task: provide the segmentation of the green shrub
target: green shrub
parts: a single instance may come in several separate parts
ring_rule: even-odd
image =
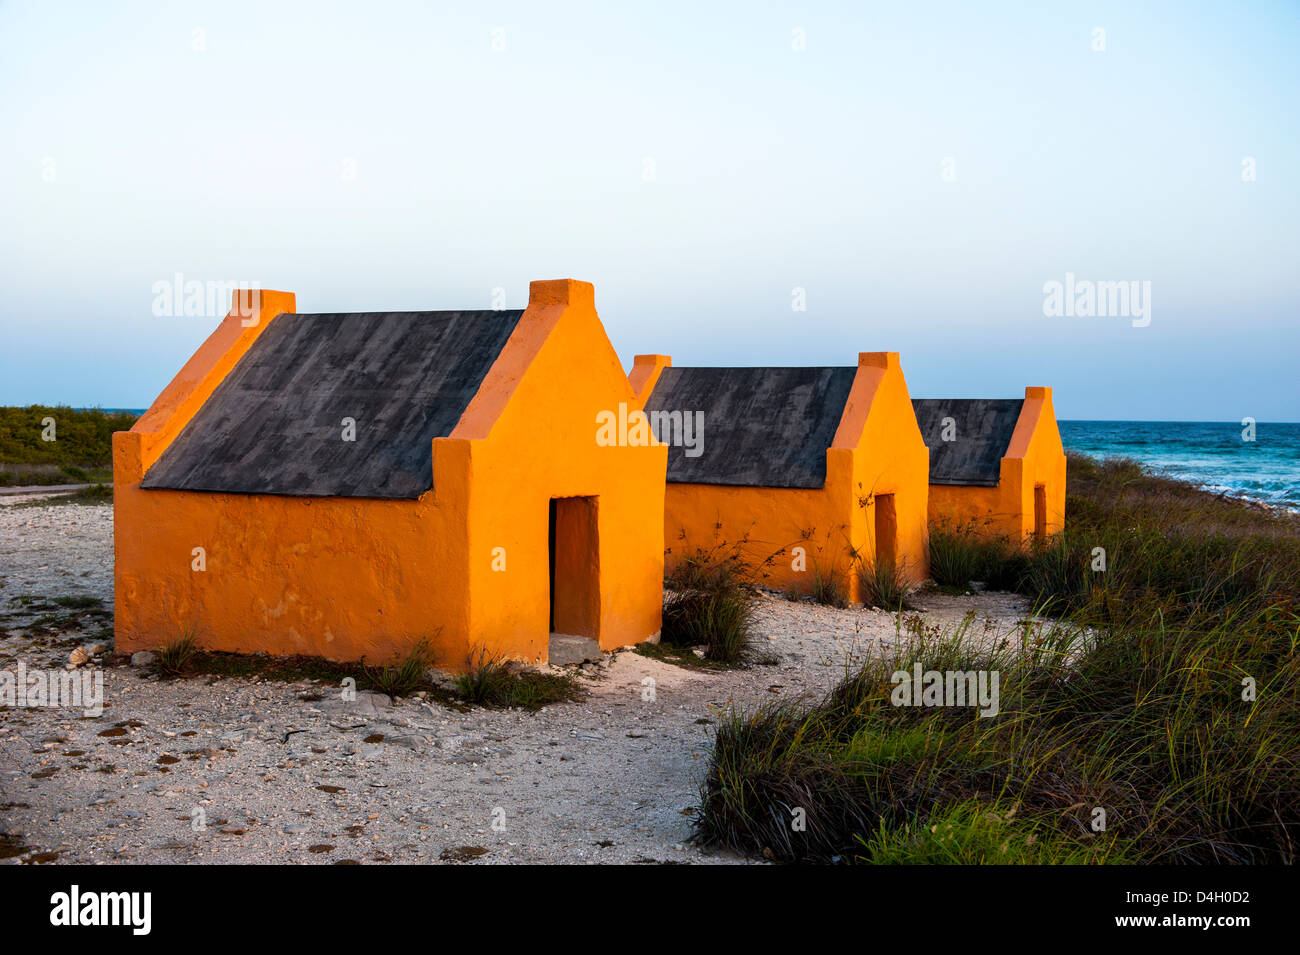
[[[370,687],[378,692],[397,697],[405,696],[419,687],[426,679],[427,671],[435,664],[435,655],[428,638],[420,638],[402,660],[395,665],[365,668],[365,674]]]
[[[931,817],[894,828],[880,828],[868,839],[860,839],[862,854],[858,861],[881,865],[1016,865],[1125,863],[1132,862],[1117,847],[1115,838],[1105,836],[1084,841],[1051,828],[1050,820],[1032,820],[1019,817],[1017,805],[1005,809],[997,803],[973,799],[946,808]]]
[[[977,580],[993,590],[1018,590],[1026,567],[1027,548],[991,531],[989,527],[972,521],[961,523],[939,521],[929,527],[928,550],[931,576],[937,584],[966,590]]]
[[[0,407],[0,463],[25,465],[66,465],[78,469],[93,466],[111,466],[112,456],[111,444],[113,432],[129,430],[138,419],[131,414],[92,409],[33,405],[26,407]],[[47,417],[55,420],[55,440],[47,441],[42,438]],[[30,483],[62,483],[58,481],[45,480]]]
[[[552,703],[581,699],[583,693],[573,677],[567,674],[545,673],[525,667],[515,667],[488,653],[485,648],[480,648],[471,658],[466,672],[456,677],[455,682],[458,695],[464,702],[489,707],[510,707],[528,710],[536,710]]]
[[[160,646],[156,652],[156,666],[163,675],[175,676],[185,672],[199,650],[196,632],[191,627],[181,631],[173,640]]]
[[[895,611],[907,608],[907,598],[912,588],[912,583],[903,563],[880,560],[867,564],[858,557],[856,563],[864,605]]]
[[[938,584],[966,589],[973,580],[981,579],[980,574],[983,557],[974,528],[970,524],[954,525],[947,522],[939,522],[929,528],[928,553],[931,577]]]
[[[844,584],[845,578],[844,572],[833,569],[824,572],[818,564],[814,561],[812,585],[810,595],[815,603],[842,609],[848,607],[848,600]]]
[[[735,663],[743,661],[751,650],[754,589],[747,566],[736,552],[716,549],[708,551],[700,550],[681,561],[666,581],[661,641],[670,645],[687,647],[704,646],[706,659],[718,662]]]
[[[88,595],[72,595],[52,598],[52,602],[62,607],[72,609],[81,610],[101,607],[103,603],[102,598]]]

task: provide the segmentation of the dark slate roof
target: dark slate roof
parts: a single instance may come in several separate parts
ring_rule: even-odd
[[[702,454],[687,457],[687,447],[672,443],[663,423],[655,429],[658,438],[670,442],[666,480],[671,483],[802,488],[824,487],[826,472],[826,449],[831,445],[856,374],[855,367],[731,368],[668,368],[663,369],[645,409],[655,425],[654,412],[703,412]]]
[[[1007,451],[1023,405],[1023,399],[914,399],[912,403],[923,438],[930,451],[930,484],[996,486],[1000,478],[1000,461]],[[952,417],[954,424],[954,440],[942,441],[943,418]]]
[[[522,310],[428,312],[283,314],[272,321],[144,478],[144,488],[264,494],[414,499],[432,487],[432,438],[450,435],[520,318]],[[343,441],[343,418],[355,419],[356,442]]]

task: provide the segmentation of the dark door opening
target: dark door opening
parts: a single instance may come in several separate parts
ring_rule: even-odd
[[[549,532],[550,581],[550,630],[554,633],[598,639],[599,633],[599,562],[596,497],[566,497],[550,499]]]
[[[551,632],[555,632],[555,603],[554,599],[555,589],[556,557],[557,500],[552,498],[549,502],[549,526],[548,530],[549,570],[549,628]]]
[[[1046,493],[1045,484],[1035,484],[1034,493],[1034,534],[1037,541],[1041,542],[1045,541],[1047,534]]]
[[[875,495],[874,509],[875,533],[875,560],[877,569],[892,571],[896,565],[897,521],[895,507],[895,499],[893,494]]]

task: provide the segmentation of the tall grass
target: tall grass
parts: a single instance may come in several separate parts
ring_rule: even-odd
[[[953,804],[924,819],[892,828],[883,826],[868,838],[858,839],[861,849],[854,857],[875,864],[945,865],[1066,864],[1131,863],[1112,838],[1089,844],[1053,827],[1050,822],[1024,817],[1018,804],[1005,805],[972,799]]]
[[[1014,543],[1005,536],[990,532],[988,527],[973,521],[961,522],[940,521],[929,528],[928,551],[931,576],[937,584],[965,589],[975,582],[982,582],[992,589],[1016,589],[1023,574],[1027,553],[1025,548]]]
[[[1012,841],[1013,854],[995,861],[1291,862],[1300,830],[1300,720],[1297,715],[1299,617],[1288,613],[1265,620],[1232,618],[1207,631],[1172,626],[1100,637],[1064,624],[1026,630],[994,647],[979,649],[964,628],[938,639],[922,636],[863,666],[818,703],[777,703],[750,713],[734,713],[719,726],[696,833],[703,841],[790,861],[903,859],[913,850],[924,855],[935,847],[914,837],[921,827],[960,815],[959,838],[987,840],[1008,827],[993,817],[1015,805],[1022,835],[1039,834],[1035,842]],[[919,663],[924,670],[997,671],[1000,714],[984,719],[974,707],[902,707],[891,704],[892,675]],[[1242,699],[1245,675],[1255,680],[1257,700]],[[1098,808],[1105,812],[1105,828],[1093,829]],[[795,808],[803,810],[803,831],[793,826]]]
[[[859,550],[851,551],[852,565],[858,578],[861,598],[864,605],[894,611],[909,609],[907,598],[914,588],[914,581],[905,561],[886,560],[878,558],[868,563]]]
[[[422,637],[415,642],[409,652],[394,665],[374,667],[366,666],[364,671],[371,688],[387,695],[398,697],[404,696],[412,692],[425,682],[428,670],[435,665],[436,656],[429,639]]]
[[[571,676],[564,674],[542,673],[527,667],[517,667],[488,652],[486,648],[481,646],[470,654],[467,671],[454,678],[458,695],[464,702],[487,707],[513,708],[535,710],[551,703],[581,699],[584,693]]]
[[[734,711],[720,723],[702,794],[696,836],[706,842],[787,861],[936,862],[1148,862],[1219,863],[1294,862],[1300,839],[1300,530],[1294,518],[1215,497],[1147,474],[1129,463],[1073,459],[1065,532],[1042,547],[1008,548],[995,571],[1015,575],[1019,587],[1059,615],[1051,624],[1026,624],[994,641],[964,625],[942,635],[920,626],[901,631],[895,650],[853,671],[824,700],[779,702],[751,711]],[[891,703],[892,675],[917,663],[925,670],[982,670],[999,673],[1000,713],[982,718],[972,707],[909,707]],[[995,551],[956,554],[940,573],[968,576]],[[1105,570],[1097,570],[1097,547],[1105,549]]]
[[[848,606],[848,593],[845,585],[846,575],[844,571],[836,568],[824,569],[818,561],[813,561],[812,578],[808,594],[815,603],[842,609]]]
[[[1226,613],[1254,615],[1271,607],[1296,609],[1300,604],[1300,516],[1226,498],[1143,472],[1138,464],[1125,460],[1096,461],[1082,456],[1070,456],[1066,531],[1027,556],[1018,588],[1038,601],[1050,602],[1055,610],[1098,624],[1131,622],[1136,626],[1153,617],[1197,627],[1214,626]]]
[[[665,581],[666,590],[661,635],[662,642],[683,647],[703,646],[705,658],[716,662],[741,663],[751,652],[754,588],[750,570],[736,548],[716,544],[712,549],[699,549],[682,560]]]
[[[199,651],[197,632],[193,627],[186,627],[179,631],[176,637],[157,648],[155,662],[159,672],[169,676],[174,676],[183,673]]]

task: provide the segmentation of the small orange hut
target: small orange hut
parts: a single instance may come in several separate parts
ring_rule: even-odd
[[[854,603],[866,598],[861,574],[878,563],[896,568],[905,579],[917,584],[928,576],[926,536],[928,454],[915,418],[897,352],[861,353],[857,367],[674,368],[667,356],[637,355],[629,377],[656,437],[669,446],[664,515],[669,567],[698,550],[737,546],[748,563],[761,568],[767,584],[808,594],[821,579],[833,578],[841,594]]]
[[[116,630],[119,650],[154,648],[190,629],[204,648],[387,662],[427,637],[441,666],[459,670],[478,652],[531,661],[547,661],[553,634],[576,636],[608,649],[645,640],[660,630],[663,566],[663,488],[667,449],[597,441],[595,421],[636,399],[595,310],[592,285],[562,279],[533,283],[525,310],[328,314],[297,314],[292,293],[237,293],[232,311],[131,430],[114,435]]]
[[[1043,539],[1064,529],[1066,461],[1053,406],[1051,387],[1027,387],[1024,399],[914,399],[917,420],[930,450],[929,520],[955,527],[970,526],[987,535],[1004,536],[1013,541]]]

